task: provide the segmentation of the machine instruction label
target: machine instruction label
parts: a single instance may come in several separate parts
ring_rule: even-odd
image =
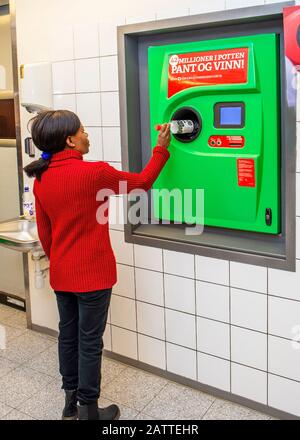
[[[237,158],[238,179],[238,186],[254,187],[256,186],[255,179],[255,166],[254,159],[245,159],[239,158],[238,160]]]

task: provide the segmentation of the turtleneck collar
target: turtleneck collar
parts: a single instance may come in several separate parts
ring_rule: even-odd
[[[83,160],[83,156],[82,153],[77,150],[67,149],[65,149],[61,151],[53,154],[51,158],[51,162],[56,161],[64,160],[66,159],[73,158]]]

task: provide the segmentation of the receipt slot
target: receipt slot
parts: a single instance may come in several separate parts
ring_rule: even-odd
[[[157,135],[154,125],[168,121],[182,119],[192,120],[196,129],[192,134],[172,135],[169,159],[153,186],[157,190],[180,190],[182,194],[182,210],[171,205],[168,211],[164,205],[171,199],[163,191],[153,192],[154,217],[163,220],[191,222],[190,213],[198,212],[194,206],[197,202],[196,189],[204,189],[204,225],[273,234],[280,234],[280,143],[279,48],[276,33],[246,36],[148,47],[148,59],[151,144],[155,146]],[[191,206],[187,214],[183,208],[186,188],[192,190]],[[201,224],[202,216],[195,221]]]

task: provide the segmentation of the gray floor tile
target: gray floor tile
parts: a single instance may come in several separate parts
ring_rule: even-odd
[[[6,323],[8,342],[6,350],[0,350],[0,420],[25,420],[29,419],[48,420],[60,420],[64,402],[64,392],[61,388],[61,380],[58,363],[57,338],[26,329],[23,312],[0,305],[0,315]],[[122,420],[174,420],[185,419],[238,420],[273,419],[272,417],[239,405],[221,399],[217,399],[205,393],[170,381],[103,356],[102,365],[102,388],[99,406],[104,407],[114,403],[120,407]]]
[[[120,363],[104,356],[103,355],[102,361],[101,376],[102,374],[101,385],[102,388],[112,381],[123,371],[128,367],[127,365]]]
[[[2,378],[20,365],[20,364],[17,363],[4,358],[1,358],[0,356],[0,378]],[[1,390],[0,393],[1,395]]]
[[[8,359],[16,362],[23,363],[29,360],[36,355],[44,351],[55,343],[51,341],[37,336],[33,336],[32,334],[25,333],[13,339],[7,344],[7,348],[5,350],[1,350],[1,356]]]
[[[112,382],[102,388],[102,397],[106,398],[110,400],[117,401],[123,404],[140,411],[155,397],[168,382],[164,379],[146,372],[129,367],[122,371],[122,374],[118,375]]]
[[[0,419],[2,419],[2,417],[3,417],[11,411],[12,411],[13,408],[5,404],[0,402]]]
[[[48,375],[52,376],[53,378],[60,379],[59,367],[58,356],[58,348],[56,343],[55,343],[47,349],[41,353],[33,357],[29,360],[24,363],[24,366]]]
[[[0,304],[0,323],[1,325],[2,321],[13,315],[15,312],[16,314],[17,309],[7,306],[3,304]]]
[[[253,410],[249,408],[226,401],[225,400],[217,399],[212,405],[204,416],[202,420],[269,420],[270,416]]]
[[[140,412],[135,418],[135,420],[157,420],[159,419],[155,419],[155,418],[145,414],[142,412]]]
[[[14,409],[11,411],[3,417],[2,416],[1,420],[36,420],[30,416],[23,413],[17,410]]]
[[[25,366],[49,375],[57,379],[62,379],[59,372],[58,351],[58,347],[56,342],[52,346],[41,353],[33,357],[29,360],[24,363],[24,367]],[[125,365],[105,357],[103,357],[102,362],[102,375],[101,386],[102,388],[106,385],[111,382],[124,370],[129,367]]]
[[[26,329],[22,328],[18,328],[10,326],[6,324],[1,324],[3,325],[5,329],[6,339],[6,343],[7,343],[11,341],[17,337],[21,335],[26,333]]]
[[[2,320],[2,324],[11,326],[12,327],[23,329],[25,329],[27,328],[27,324],[26,313],[18,310],[15,313]]]
[[[64,392],[61,388],[61,383],[56,380],[52,380],[47,386],[41,389],[34,395],[23,403],[19,409],[24,413],[36,419],[41,420],[60,420],[63,407],[64,407]]]
[[[12,373],[6,375],[0,379],[0,401],[14,408],[21,409],[23,402],[36,393],[42,388],[52,381],[52,377],[22,366],[20,366],[10,372]]]
[[[212,404],[215,398],[203,392],[174,383],[170,381],[160,392],[147,406],[143,408],[142,412],[148,415],[161,420],[167,419],[171,420],[178,419],[200,420],[208,409]]]
[[[39,336],[39,337],[47,339],[56,343],[58,342],[58,338],[54,336],[49,335],[32,329],[27,329],[27,332],[35,336]]]

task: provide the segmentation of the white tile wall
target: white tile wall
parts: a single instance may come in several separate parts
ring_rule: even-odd
[[[64,26],[56,26],[52,29],[51,33],[50,44],[50,51],[51,61],[61,61],[70,60],[74,59],[74,52],[73,31],[73,27],[69,25],[65,24]]]
[[[164,266],[164,272],[166,273],[178,275],[191,278],[195,278],[194,265],[194,255],[185,253],[178,252],[167,250],[163,250]]]
[[[163,274],[158,272],[139,268],[135,268],[136,286],[136,296],[137,300],[146,302],[157,305],[164,306],[163,278]]]
[[[118,280],[117,282],[113,287],[113,293],[130,298],[135,299],[135,287],[134,268],[131,266],[129,266],[121,264],[117,264],[117,276]]]
[[[104,126],[120,126],[119,103],[119,99],[118,92],[101,92],[102,124]]]
[[[102,132],[100,127],[85,127],[85,129],[88,134],[89,140],[90,142],[89,153],[84,156],[84,159],[98,161],[103,160],[102,136]]]
[[[121,170],[122,170],[122,164],[119,162],[108,161],[109,164],[116,169]]]
[[[267,296],[260,294],[243,290],[235,289],[231,289],[231,323],[235,325],[263,332],[267,332]]]
[[[234,9],[242,7],[252,6],[256,6],[264,4],[264,1],[262,0],[242,0],[244,1],[238,0],[226,0],[226,9]]]
[[[72,111],[76,114],[76,95],[74,94],[64,94],[60,95],[53,95],[53,101],[54,109],[57,110],[68,110]]]
[[[75,93],[75,74],[74,61],[70,61],[56,62],[52,63],[52,73],[53,89],[53,93],[56,94]]]
[[[111,298],[111,306],[110,304],[111,312],[111,324],[134,331],[136,331],[136,305],[134,299],[118,296],[113,294]]]
[[[229,287],[224,286],[216,284],[198,281],[196,283],[196,293],[197,315],[225,322],[229,322]]]
[[[164,308],[157,306],[137,301],[137,324],[138,332],[150,336],[163,340],[165,340],[165,329],[164,312]]]
[[[298,302],[286,299],[278,298],[270,296],[268,308],[269,308],[269,333],[273,335],[279,336],[290,339],[294,339],[300,332],[300,302]]]
[[[123,196],[118,195],[114,196],[112,195],[110,198],[109,220],[110,225],[108,226],[112,229],[121,230],[119,231],[124,231],[124,201]]]
[[[197,317],[197,350],[205,353],[221,357],[221,358],[230,359],[230,336],[229,325],[227,324],[203,318]]]
[[[267,268],[246,264],[235,262],[230,262],[230,282],[231,286],[263,293],[267,293]]]
[[[240,363],[244,365],[260,369],[265,371],[267,368],[267,335],[265,334],[256,332],[233,326],[231,329],[231,360],[234,362]]]
[[[138,334],[138,357],[139,361],[140,361],[164,370],[166,369],[166,351],[165,342],[144,335]]]
[[[195,314],[195,281],[191,279],[165,274],[164,277],[165,301],[165,307],[188,313]]]
[[[183,16],[185,16],[189,14],[189,9],[186,4],[177,3],[176,5],[175,1],[172,5],[173,6],[169,5],[166,7],[160,7],[159,10],[156,15],[157,20],[171,18]]]
[[[196,362],[197,364],[196,355],[196,351],[183,347],[178,346],[173,344],[168,343],[166,344],[167,354],[167,370],[175,374],[195,380],[197,379],[197,371]]]
[[[117,56],[109,56],[105,57],[100,57],[100,83],[101,91],[117,91],[119,87],[118,86],[118,63]]]
[[[98,58],[91,58],[89,59],[81,59],[75,61],[75,74],[76,92],[79,93],[90,92],[88,93],[95,92],[100,92],[100,71],[99,73],[100,66]]]
[[[209,12],[221,10],[225,10],[225,0],[211,0],[208,2],[199,2],[199,0],[190,0],[189,5],[189,11],[191,15],[195,14],[199,14]]]
[[[101,106],[100,93],[84,93],[76,95],[77,105],[77,111],[78,115],[81,120],[82,124],[86,126],[101,126]]]
[[[267,4],[278,3],[282,1],[283,0],[265,0],[265,4]]]
[[[151,21],[155,20],[156,16],[155,12],[153,11],[148,11],[144,9],[144,11],[137,11],[131,10],[126,17],[126,24],[142,23],[143,22]]]
[[[103,148],[104,160],[107,161],[121,161],[121,145],[120,132],[120,128],[116,127],[103,127]]]
[[[115,15],[110,18],[112,19],[107,19],[104,21],[100,22],[99,27],[99,38],[100,52],[100,56],[114,55],[117,54],[117,26],[124,25],[125,23],[125,17]]]
[[[291,379],[295,380],[300,381],[300,371],[299,367],[300,363],[300,343],[280,338],[273,336],[269,336],[269,340],[268,344],[269,354],[268,358],[269,362],[269,372],[275,374]]]
[[[166,340],[175,344],[181,345],[192,349],[196,349],[196,325],[195,316],[188,314],[168,309],[167,308],[165,312],[166,320]]]
[[[226,360],[218,358],[214,356],[207,355],[203,353],[198,352],[198,381],[204,384],[226,391],[230,392],[230,362]]]
[[[300,283],[300,261],[296,261],[296,272],[290,272],[281,270],[273,269],[269,269],[268,286],[270,294],[276,296],[298,300],[300,300],[300,291],[299,287]]]
[[[212,258],[196,255],[195,257],[196,277],[198,280],[207,281],[220,284],[229,285],[229,262],[225,260],[218,259]]]
[[[137,359],[137,337],[136,333],[131,331],[120,328],[119,327],[111,326],[112,338],[112,351],[121,355],[134,359]]]
[[[255,370],[255,369],[233,363],[232,362],[231,369],[231,381],[232,387],[231,389],[232,393],[260,403],[267,404],[267,373],[262,371]]]
[[[81,58],[99,57],[99,46],[98,23],[84,23],[86,24],[74,25],[74,50],[76,59]]]
[[[162,271],[162,249],[157,248],[148,246],[134,245],[135,266],[138,267],[150,269],[160,271]]]
[[[107,323],[106,326],[105,331],[103,335],[103,339],[104,349],[110,351],[112,350],[111,341],[111,325]]]
[[[114,251],[117,262],[120,263],[131,265],[133,265],[133,245],[124,241],[124,233],[121,231],[111,230],[110,235],[112,247]]]
[[[268,376],[268,404],[272,407],[295,415],[300,417],[300,383],[270,374]]]

